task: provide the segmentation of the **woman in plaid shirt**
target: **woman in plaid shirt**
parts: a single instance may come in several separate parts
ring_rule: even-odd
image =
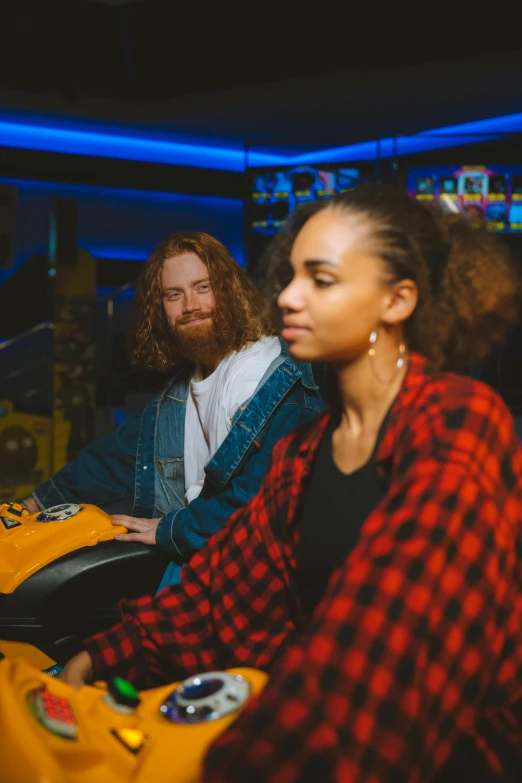
[[[85,641],[85,650],[65,667],[62,677],[73,684],[120,675],[145,688],[203,671],[245,665],[270,670],[270,683],[208,751],[203,776],[205,783],[406,783],[522,781],[522,459],[509,412],[491,388],[445,371],[485,355],[516,320],[519,290],[514,268],[494,238],[453,217],[437,214],[393,188],[369,184],[329,201],[299,208],[275,251],[291,262],[292,279],[279,296],[285,336],[296,359],[329,362],[337,377],[338,397],[330,412],[281,441],[274,450],[271,468],[257,496],[184,567],[182,582],[155,596],[121,603],[122,623]]]

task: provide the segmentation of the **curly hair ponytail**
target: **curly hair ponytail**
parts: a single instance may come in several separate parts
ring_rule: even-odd
[[[494,345],[502,343],[519,318],[521,299],[521,290],[519,274],[505,246],[495,237],[482,228],[474,228],[461,216],[446,215],[444,221],[448,242],[448,256],[440,279],[440,290],[434,304],[436,339],[439,352],[445,366],[458,368],[468,361],[484,358]]]

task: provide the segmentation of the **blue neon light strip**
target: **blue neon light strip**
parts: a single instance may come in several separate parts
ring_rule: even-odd
[[[117,130],[89,130],[71,126],[53,125],[51,121],[0,119],[0,146],[157,163],[182,165],[240,172],[249,167],[301,165],[308,163],[371,160],[493,140],[496,134],[507,134],[522,131],[522,113],[513,114],[424,131],[415,136],[394,139],[388,138],[326,149],[317,149],[303,153],[284,154],[249,149],[247,157],[244,150],[170,140],[133,136]]]
[[[8,177],[0,177],[0,183],[12,184],[31,191],[46,193],[51,191],[57,195],[66,195],[72,198],[89,198],[96,201],[100,198],[119,204],[124,199],[135,200],[145,199],[149,202],[153,201],[183,205],[191,204],[202,205],[206,208],[212,209],[219,205],[224,206],[229,205],[241,208],[242,200],[227,197],[176,193],[172,192],[122,188],[108,186],[76,184]]]
[[[325,149],[318,149],[298,155],[286,156],[287,165],[301,165],[319,163],[372,160],[414,154],[439,149],[495,140],[499,134],[522,132],[522,113],[513,114],[424,131],[416,135],[406,137],[386,138],[338,147]],[[254,162],[255,152],[249,155],[249,164],[253,167],[261,164]]]
[[[408,155],[440,149],[493,140],[497,138],[497,134],[467,136],[461,135],[442,135],[435,136],[419,134],[418,136],[407,137],[385,138],[375,141],[362,143],[330,149],[316,151],[293,157],[288,162],[294,165],[357,161],[370,161]]]
[[[522,131],[522,113],[507,115],[424,131],[414,136],[389,138],[321,151],[315,151],[299,157],[299,163],[313,162],[339,162],[353,160],[372,160],[412,154],[494,140],[498,134],[508,134]]]
[[[515,113],[517,114],[506,115],[444,127],[438,129],[423,131],[421,135],[471,134],[485,134],[513,133],[522,131],[522,113]]]
[[[86,204],[101,202],[108,205],[117,205],[123,209],[130,208],[136,210],[143,206],[155,212],[157,207],[162,215],[168,214],[169,210],[175,215],[186,216],[192,212],[196,215],[202,213],[205,221],[211,213],[221,217],[225,225],[241,225],[243,200],[222,197],[189,195],[164,192],[51,182],[0,177],[0,183],[12,184],[18,186],[22,197],[41,194],[73,198]],[[85,228],[79,234],[79,246],[99,259],[114,259],[139,262],[147,259],[152,251],[157,240],[152,229],[150,240],[147,235],[131,242],[113,241],[106,237],[92,236],[92,230]],[[24,261],[34,253],[48,253],[48,246],[43,242],[34,244],[25,245],[14,267],[7,269],[0,269],[0,285],[13,274]],[[239,241],[226,242],[234,257],[242,267],[245,262],[243,248]]]
[[[245,167],[245,154],[243,149],[233,149],[151,138],[134,137],[129,135],[71,128],[56,127],[34,123],[0,120],[0,146],[42,151],[74,154],[157,163],[181,165],[231,171],[243,171]],[[286,159],[278,155],[258,153],[256,165],[279,165],[286,163]]]

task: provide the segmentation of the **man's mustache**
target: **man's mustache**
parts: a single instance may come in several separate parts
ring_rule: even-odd
[[[176,320],[176,326],[186,324],[190,322],[207,318],[211,318],[213,314],[212,311],[208,311],[204,312],[199,311],[196,314],[183,316]]]

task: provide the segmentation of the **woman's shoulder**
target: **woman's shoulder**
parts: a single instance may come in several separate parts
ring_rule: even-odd
[[[499,415],[511,417],[509,410],[499,394],[488,384],[470,377],[446,371],[427,371],[419,388],[419,403],[426,403],[431,401],[433,405],[439,407],[443,411],[466,407],[478,414],[487,415],[496,410]]]
[[[409,399],[403,400],[403,414],[400,429],[408,431],[415,443],[431,441],[433,445],[438,444],[477,454],[486,451],[498,453],[519,449],[512,415],[499,394],[487,384],[472,378],[445,371],[426,371]]]

